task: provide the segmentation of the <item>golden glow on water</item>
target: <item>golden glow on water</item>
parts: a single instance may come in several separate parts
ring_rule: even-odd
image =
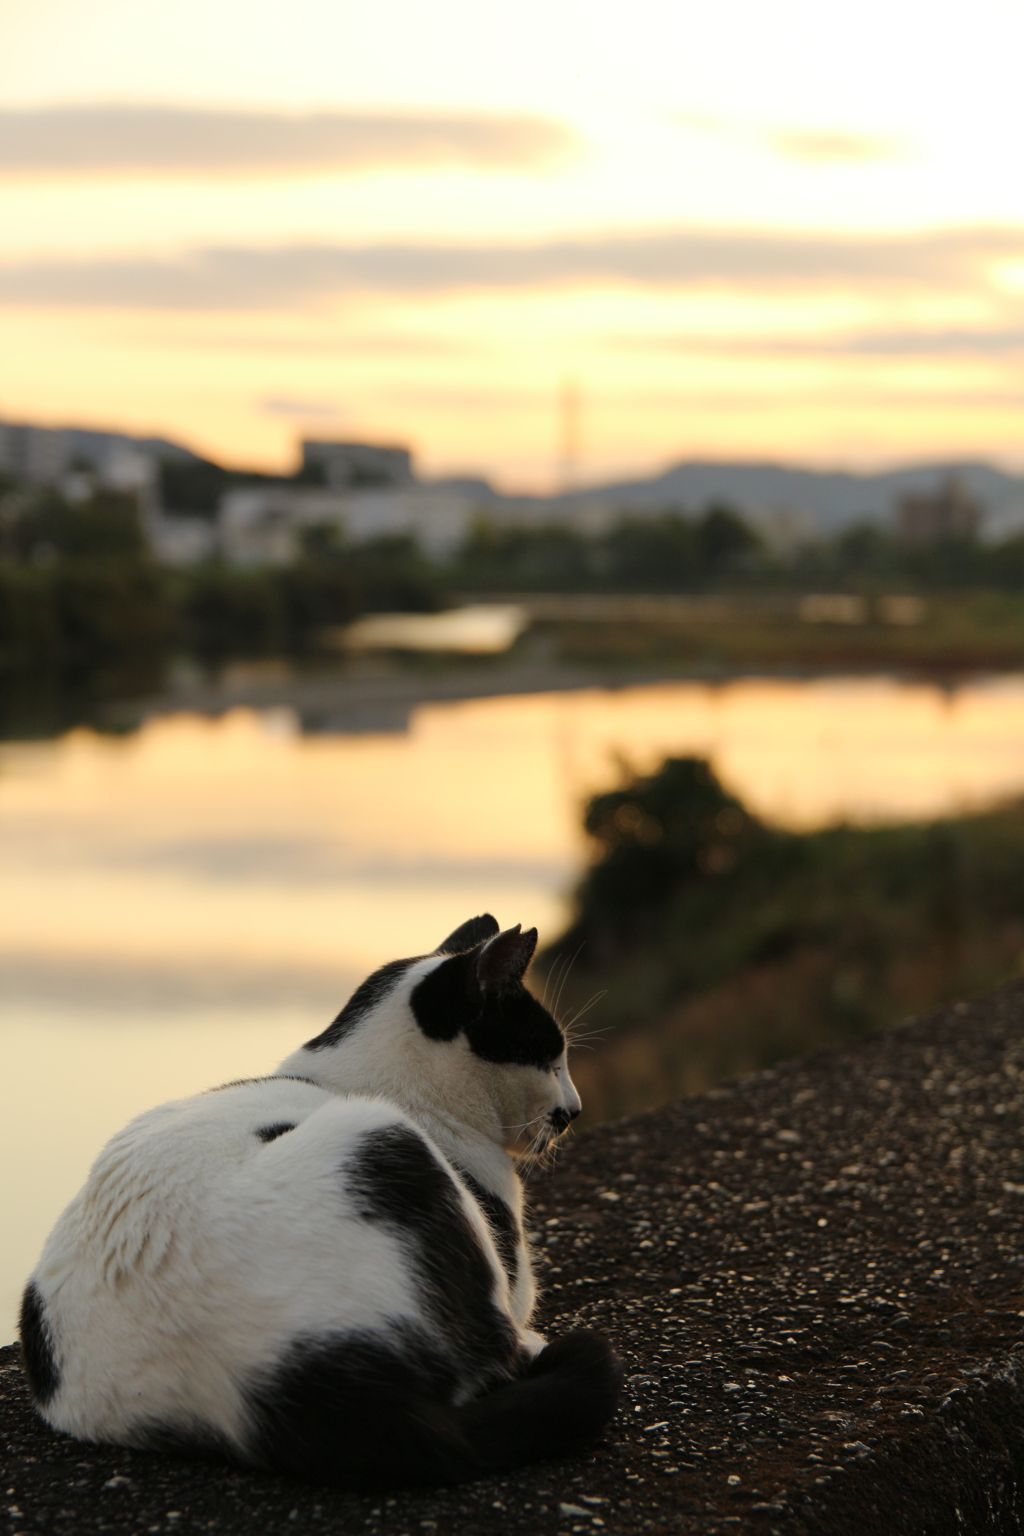
[[[268,1067],[327,1021],[354,982],[382,960],[429,949],[465,917],[488,908],[503,922],[536,923],[549,939],[564,918],[564,898],[584,856],[579,814],[587,795],[616,781],[622,759],[647,770],[668,753],[704,753],[752,810],[792,826],[925,817],[978,807],[1024,791],[1024,676],[982,682],[954,692],[884,679],[680,684],[422,706],[406,735],[302,737],[288,713],[165,718],[122,740],[78,731],[55,743],[0,745],[0,961],[5,1001],[2,1035],[5,1082],[22,1084],[0,1119],[0,1158],[19,1176],[5,1180],[0,1227],[7,1237],[0,1273],[0,1338],[9,1332],[17,1291],[47,1230],[103,1140],[131,1114],[173,1094]]]

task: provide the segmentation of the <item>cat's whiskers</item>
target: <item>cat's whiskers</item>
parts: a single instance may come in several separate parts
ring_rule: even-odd
[[[531,1126],[538,1124],[539,1128],[533,1135],[525,1151],[516,1155],[519,1160],[525,1162],[531,1162],[536,1158],[538,1142],[549,1133],[547,1111],[542,1113],[519,1125],[508,1125],[501,1127],[504,1131],[513,1133],[522,1132],[528,1132]]]
[[[525,1130],[540,1121],[546,1118],[546,1112],[542,1112],[525,1122],[518,1124],[506,1124],[502,1125],[502,1130],[507,1131]]]
[[[590,1042],[599,1041],[609,1032],[609,1027],[589,1031],[585,1034],[574,1037],[571,1043],[574,1051],[581,1050],[592,1050],[596,1047]]]
[[[560,981],[551,1011],[554,1016],[558,1021],[562,993],[572,969],[584,946],[582,941],[566,966]]]
[[[605,996],[607,989],[602,989],[594,994],[576,1013],[571,1020],[559,1024],[569,1045],[575,1046],[580,1039],[592,1038],[594,1034],[605,1033],[607,1028],[596,1031],[591,1031],[586,1035],[581,1036],[575,1032],[575,1026],[593,1006]]]
[[[503,1128],[509,1131],[527,1131],[531,1125],[538,1124],[538,1129],[532,1137],[526,1149],[517,1155],[519,1162],[534,1165],[541,1161],[545,1154],[559,1139],[550,1123],[548,1113],[544,1112],[521,1126],[508,1126]]]
[[[560,956],[545,979],[543,999],[545,1005],[562,1028],[563,1024],[559,1015],[563,991],[568,980],[573,966],[583,947],[582,943],[573,954]],[[554,999],[549,1003],[548,995],[553,989]]]
[[[564,1138],[565,1132],[560,1135],[552,1134],[546,1134],[541,1132],[535,1140],[534,1148],[529,1155],[529,1160],[533,1166],[549,1166],[553,1163],[560,1145]]]
[[[554,985],[554,979],[559,973],[564,963],[564,956],[560,956],[552,968],[545,973],[544,984],[541,999],[544,1006],[548,1008],[548,999],[549,987]]]

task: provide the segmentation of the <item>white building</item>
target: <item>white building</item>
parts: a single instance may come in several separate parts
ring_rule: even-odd
[[[414,477],[410,449],[395,445],[381,445],[347,441],[319,441],[306,439],[301,444],[303,473],[307,476],[316,475],[331,489],[379,488],[404,486],[413,483]]]
[[[31,486],[55,485],[70,467],[72,460],[65,432],[18,423],[1,423],[0,428],[0,470]]]
[[[22,423],[0,422],[0,469],[33,488],[57,487],[72,500],[81,500],[97,487],[135,494],[143,507],[155,502],[160,454],[188,454],[173,444],[133,439],[127,435],[76,428],[53,429]]]
[[[189,515],[165,515],[159,509],[151,507],[143,510],[143,527],[152,552],[161,564],[184,566],[200,563],[217,555],[220,548],[219,529],[212,519]]]
[[[220,549],[227,561],[238,566],[287,565],[301,552],[301,533],[315,527],[333,527],[354,543],[384,536],[413,535],[428,555],[443,559],[466,537],[477,503],[471,492],[414,483],[403,487],[344,491],[291,485],[258,486],[230,491],[221,500],[218,518]]]

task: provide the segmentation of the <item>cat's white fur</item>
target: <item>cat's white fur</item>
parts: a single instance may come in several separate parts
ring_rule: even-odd
[[[144,1441],[152,1426],[211,1425],[228,1445],[244,1455],[248,1423],[244,1383],[281,1356],[293,1339],[372,1330],[385,1319],[406,1319],[429,1330],[422,1291],[401,1244],[387,1226],[354,1219],[341,1175],[368,1130],[402,1124],[414,1126],[448,1168],[466,1173],[512,1208],[520,1237],[515,1279],[511,1287],[481,1207],[463,1184],[461,1201],[493,1271],[493,1299],[513,1325],[525,1355],[534,1356],[545,1341],[528,1327],[536,1293],[527,1248],[521,1237],[522,1192],[514,1157],[557,1133],[552,1111],[575,1115],[580,1103],[563,1055],[551,1069],[493,1064],[474,1055],[462,1033],[447,1041],[426,1039],[409,1006],[410,991],[445,958],[435,954],[414,963],[360,1025],[327,1048],[297,1050],[271,1076],[161,1105],[135,1119],[101,1151],[82,1190],[59,1218],[32,1278],[42,1302],[50,1342],[59,1366],[59,1386],[41,1411],[53,1426],[81,1437],[125,1443]],[[281,1121],[296,1129],[263,1144],[257,1130]],[[457,1392],[464,1401],[487,1384],[464,1373]]]

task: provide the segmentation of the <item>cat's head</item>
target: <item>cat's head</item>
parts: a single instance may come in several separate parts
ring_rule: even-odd
[[[565,1035],[553,1016],[522,983],[537,943],[537,929],[500,931],[494,918],[486,914],[463,923],[428,956],[388,963],[364,981],[331,1025],[285,1064],[288,1070],[309,1071],[343,1091],[379,1092],[406,1107],[428,1109],[443,1119],[484,1130],[518,1156],[542,1150],[559,1137],[580,1111],[580,1100],[567,1069]]]

